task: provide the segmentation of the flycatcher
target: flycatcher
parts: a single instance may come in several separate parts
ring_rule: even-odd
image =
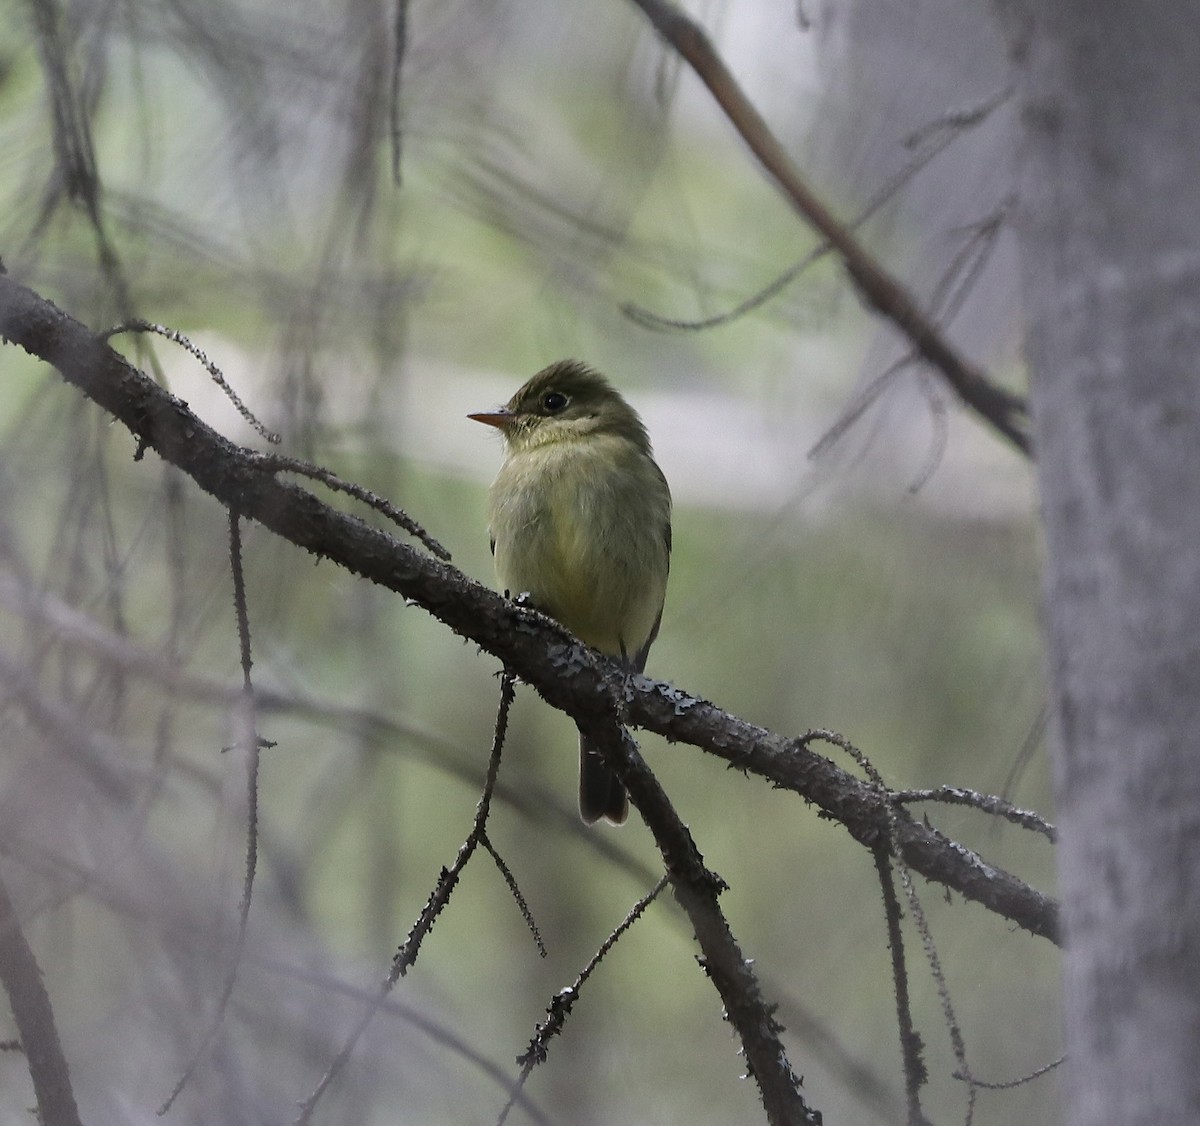
[[[538,372],[501,408],[467,417],[498,428],[505,437],[506,457],[489,494],[490,538],[500,587],[515,595],[528,592],[535,607],[553,617],[588,645],[621,661],[627,669],[640,673],[659,628],[667,583],[671,545],[671,499],[668,485],[653,457],[646,429],[636,412],[602,375],[576,360],[562,360]],[[598,753],[581,734],[579,800],[581,817],[590,824],[603,816],[615,824],[625,821],[628,811],[627,793]]]

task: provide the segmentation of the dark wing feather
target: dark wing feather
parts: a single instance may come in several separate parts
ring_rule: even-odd
[[[643,673],[646,664],[650,648],[658,635],[662,618],[663,609],[661,606],[649,636],[644,644],[634,655],[632,660],[628,662],[629,667],[639,674]],[[667,522],[664,529],[664,540],[666,549],[668,569],[672,547],[672,531],[670,522]]]

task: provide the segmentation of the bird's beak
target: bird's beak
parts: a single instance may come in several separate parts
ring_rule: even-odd
[[[468,414],[468,418],[503,430],[507,429],[514,419],[516,414],[507,407],[499,407],[492,411]]]

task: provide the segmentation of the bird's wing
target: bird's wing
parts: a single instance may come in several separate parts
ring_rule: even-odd
[[[633,671],[639,674],[643,673],[647,660],[649,651],[658,634],[662,617],[662,608],[660,608],[649,636],[643,646],[636,652],[628,663],[628,667]]]
[[[634,671],[640,674],[644,671],[649,651],[659,632],[664,608],[661,605],[647,640],[628,662],[628,666]],[[669,520],[664,527],[664,540],[666,551],[666,560],[668,571],[672,546],[672,530]]]

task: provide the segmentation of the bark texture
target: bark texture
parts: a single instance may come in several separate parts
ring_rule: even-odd
[[[1020,238],[1034,417],[1046,536],[1046,597],[1053,693],[1061,884],[1066,940],[1065,992],[1071,1120],[1073,1126],[1196,1123],[1200,1115],[1200,11],[1192,0],[1027,0],[1016,20],[1023,134]]]

